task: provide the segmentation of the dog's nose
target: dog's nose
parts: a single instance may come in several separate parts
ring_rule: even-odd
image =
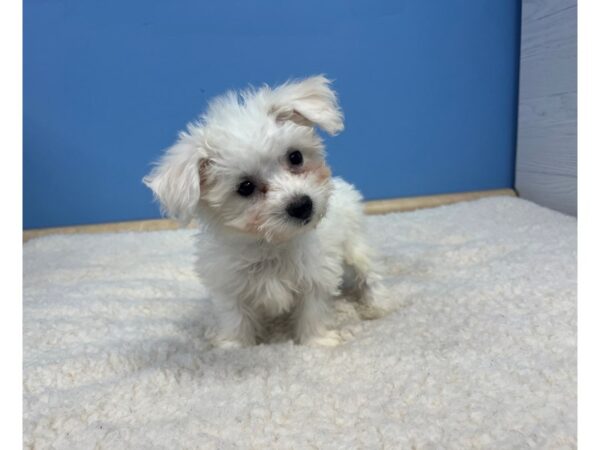
[[[304,195],[294,200],[287,206],[286,211],[289,216],[302,220],[306,220],[311,216],[313,208],[313,203],[310,197],[306,195]]]

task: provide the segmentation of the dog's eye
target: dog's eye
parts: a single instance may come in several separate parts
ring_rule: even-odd
[[[301,165],[303,162],[303,156],[301,152],[297,150],[293,150],[288,156],[289,163],[295,166]]]
[[[239,184],[237,191],[238,194],[244,197],[247,197],[251,195],[254,191],[256,186],[251,181],[247,180]]]

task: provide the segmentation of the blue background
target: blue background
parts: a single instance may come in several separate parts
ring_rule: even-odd
[[[333,78],[346,116],[346,130],[338,137],[326,139],[332,170],[355,184],[368,199],[372,199],[513,187],[514,174],[520,15],[520,0],[394,0],[213,1],[183,0],[172,1],[24,0],[24,228],[31,228],[154,218],[160,213],[142,179],[155,159],[175,140],[177,132],[202,111],[209,98],[229,89],[324,73]]]

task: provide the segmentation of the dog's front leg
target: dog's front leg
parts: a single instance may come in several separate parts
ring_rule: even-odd
[[[250,346],[256,344],[258,321],[254,310],[247,306],[241,301],[234,299],[229,300],[222,300],[218,302],[218,327],[216,335],[213,339],[213,344],[218,347],[224,348],[228,348]]]
[[[339,333],[326,329],[331,315],[331,295],[323,289],[315,287],[303,293],[299,303],[294,313],[294,321],[295,341],[300,344],[309,345],[313,345],[334,346],[340,344],[340,338]]]

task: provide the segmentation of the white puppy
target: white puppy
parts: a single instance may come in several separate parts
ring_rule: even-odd
[[[267,86],[238,93],[230,92],[213,100],[200,120],[190,124],[144,180],[161,203],[164,213],[185,223],[197,217],[204,226],[205,233],[199,241],[199,274],[213,294],[219,321],[214,343],[225,347],[250,345],[264,340],[266,324],[273,318],[286,316],[290,319],[294,340],[302,344],[336,345],[340,334],[327,330],[333,301],[343,287],[349,289],[364,317],[377,317],[385,309],[374,303],[381,290],[379,278],[372,269],[370,253],[363,236],[361,196],[352,186],[338,178],[331,178],[329,169],[324,160],[324,145],[315,130],[316,125],[332,136],[343,130],[343,116],[329,80],[321,75],[299,81],[289,82],[273,89]]]

